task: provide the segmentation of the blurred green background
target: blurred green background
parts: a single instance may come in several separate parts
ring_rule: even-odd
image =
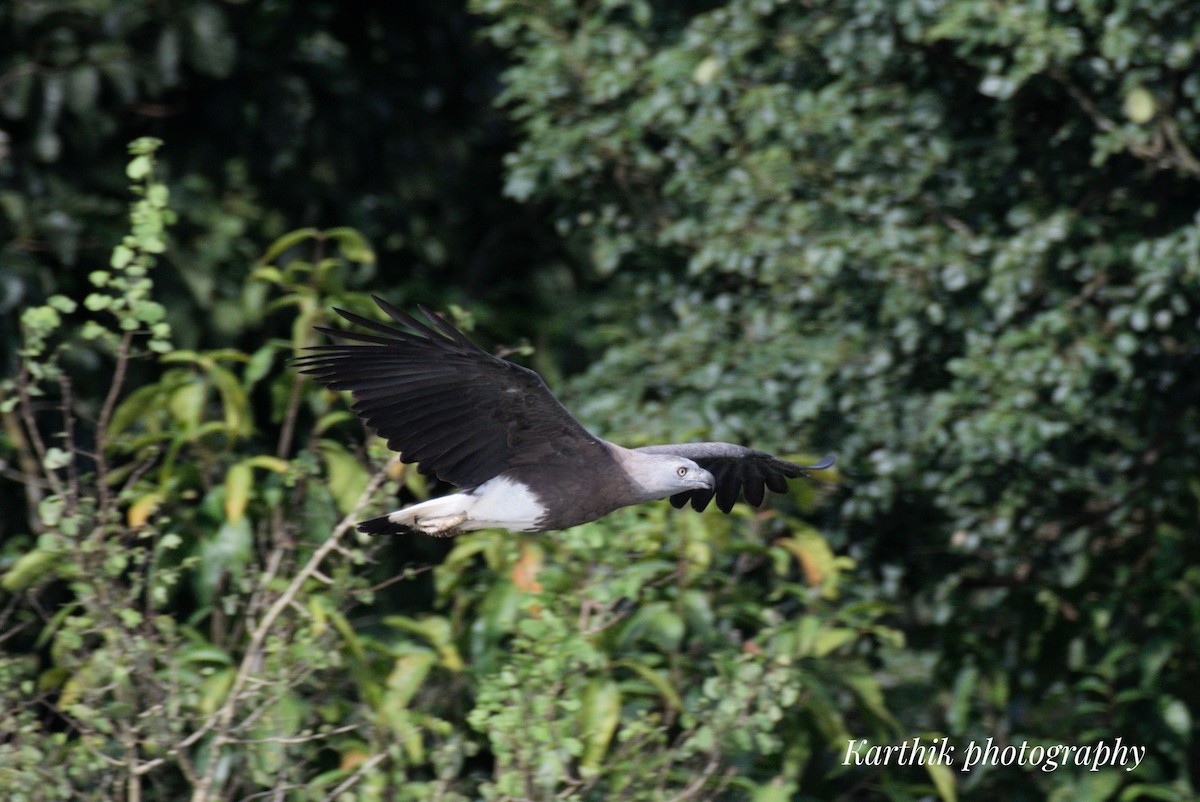
[[[469,2],[10,0],[0,6],[0,780],[9,799],[238,800],[1188,800],[1197,797],[1200,747],[1200,5],[1182,0],[473,1]],[[335,305],[374,315],[369,293],[447,311],[486,348],[514,349],[598,435],[626,444],[721,438],[799,459],[837,453],[839,467],[756,510],[740,504],[730,517],[648,504],[564,533],[366,542],[346,524],[446,489],[394,464],[335,395],[297,377],[287,364]],[[1147,749],[1137,768],[843,766],[848,738],[893,745],[914,737],[1038,745],[1124,741]]]

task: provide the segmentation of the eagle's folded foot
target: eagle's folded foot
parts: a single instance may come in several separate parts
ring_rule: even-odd
[[[414,522],[415,527],[425,534],[436,537],[450,537],[460,533],[459,527],[466,521],[468,516],[465,512],[451,515],[434,517],[419,518]]]

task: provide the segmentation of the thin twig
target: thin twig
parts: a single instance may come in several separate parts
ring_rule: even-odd
[[[353,774],[336,787],[324,798],[323,802],[334,802],[340,795],[362,779],[365,775],[377,765],[388,757],[387,753],[377,753],[360,764]]]
[[[284,417],[275,456],[280,459],[286,459],[290,453],[301,399],[304,380],[303,376],[297,372],[294,376],[287,407],[287,411]]]
[[[1126,146],[1133,155],[1160,168],[1172,165],[1193,176],[1200,175],[1200,162],[1183,140],[1174,119],[1163,114],[1154,133],[1154,142],[1148,146],[1139,142],[1127,141]],[[1050,77],[1060,83],[1100,130],[1107,133],[1117,130],[1118,125],[1113,119],[1105,115],[1091,98],[1071,80],[1069,76],[1059,68],[1053,67],[1047,70]],[[1165,154],[1164,139],[1170,146],[1170,155]]]
[[[67,494],[65,498],[65,511],[67,516],[73,516],[77,513],[80,487],[79,482],[75,436],[75,423],[73,411],[73,386],[69,375],[64,373],[59,381],[62,389],[62,399],[60,407],[63,417],[63,431],[64,445],[69,458],[67,465]]]
[[[359,730],[359,725],[353,725],[347,725],[325,732],[314,733],[306,736],[276,736],[254,739],[228,739],[227,743],[243,745],[252,744],[300,744],[332,737],[336,735]]]
[[[325,558],[334,550],[345,533],[351,529],[362,510],[386,478],[386,465],[372,477],[352,510],[336,526],[328,538],[313,554],[267,611],[252,632],[241,664],[222,705],[203,727],[186,740],[193,740],[205,731],[212,730],[215,736],[209,747],[208,766],[192,796],[192,802],[206,802],[210,799],[222,748],[229,738],[228,733],[240,698],[253,672],[260,663],[265,642],[282,612],[289,607],[306,582],[311,578]]]
[[[56,495],[65,496],[65,488],[61,479],[56,472],[45,468],[47,450],[44,442],[37,427],[37,423],[29,390],[29,375],[27,366],[23,361],[17,381],[18,399],[23,421],[25,425],[27,442],[33,447],[40,470]]]
[[[276,456],[281,459],[286,459],[291,450],[305,379],[304,375],[298,373],[294,374],[286,413],[283,420],[279,439],[277,445]],[[319,233],[315,240],[312,265],[319,266],[324,259],[325,247],[325,236]],[[316,291],[320,274],[319,270],[313,270],[309,279],[309,286]],[[294,342],[293,347],[298,348],[300,342]]]
[[[110,512],[111,497],[108,479],[108,466],[106,454],[108,431],[125,379],[134,335],[134,331],[126,330],[123,335],[118,347],[116,363],[111,383],[100,413],[95,432],[96,450],[97,485],[99,498],[99,508],[102,515]]]
[[[351,595],[359,596],[370,593],[374,593],[389,586],[408,580],[412,579],[437,567],[434,563],[414,568],[406,568],[399,574],[370,587],[350,591]]]
[[[0,477],[8,479],[16,483],[24,485],[32,484],[43,490],[49,489],[49,483],[39,475],[32,475],[9,467],[8,463],[0,458]]]
[[[1162,121],[1161,126],[1167,139],[1174,151],[1177,161],[1184,171],[1194,176],[1200,175],[1200,162],[1188,147],[1182,136],[1174,119],[1168,117]]]
[[[161,448],[154,445],[146,455],[140,464],[135,467],[123,484],[119,495],[125,495],[131,492],[145,475],[158,464],[158,458],[161,453]]]

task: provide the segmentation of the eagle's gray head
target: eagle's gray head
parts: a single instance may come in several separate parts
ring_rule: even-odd
[[[691,459],[667,454],[645,454],[622,449],[618,460],[632,481],[642,492],[641,500],[646,501],[664,498],[679,493],[696,490],[712,490],[715,486],[715,477]]]

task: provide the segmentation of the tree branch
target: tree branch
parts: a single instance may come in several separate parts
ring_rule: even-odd
[[[99,508],[102,514],[108,512],[111,501],[111,496],[108,484],[108,466],[106,454],[108,431],[125,378],[133,340],[134,332],[127,329],[123,335],[117,351],[117,358],[112,380],[98,419],[95,436],[96,446],[97,486],[99,497]]]
[[[191,797],[191,802],[207,802],[214,798],[214,785],[221,750],[224,745],[233,742],[228,734],[236,712],[239,700],[253,672],[260,664],[266,640],[283,611],[290,606],[306,582],[315,575],[324,559],[337,548],[341,539],[359,517],[362,510],[386,478],[386,465],[373,475],[354,507],[336,526],[324,543],[314,551],[308,561],[297,573],[288,586],[272,604],[254,628],[239,668],[222,705],[202,728],[184,742],[195,742],[209,730],[215,733],[209,748],[208,763],[205,771]]]

